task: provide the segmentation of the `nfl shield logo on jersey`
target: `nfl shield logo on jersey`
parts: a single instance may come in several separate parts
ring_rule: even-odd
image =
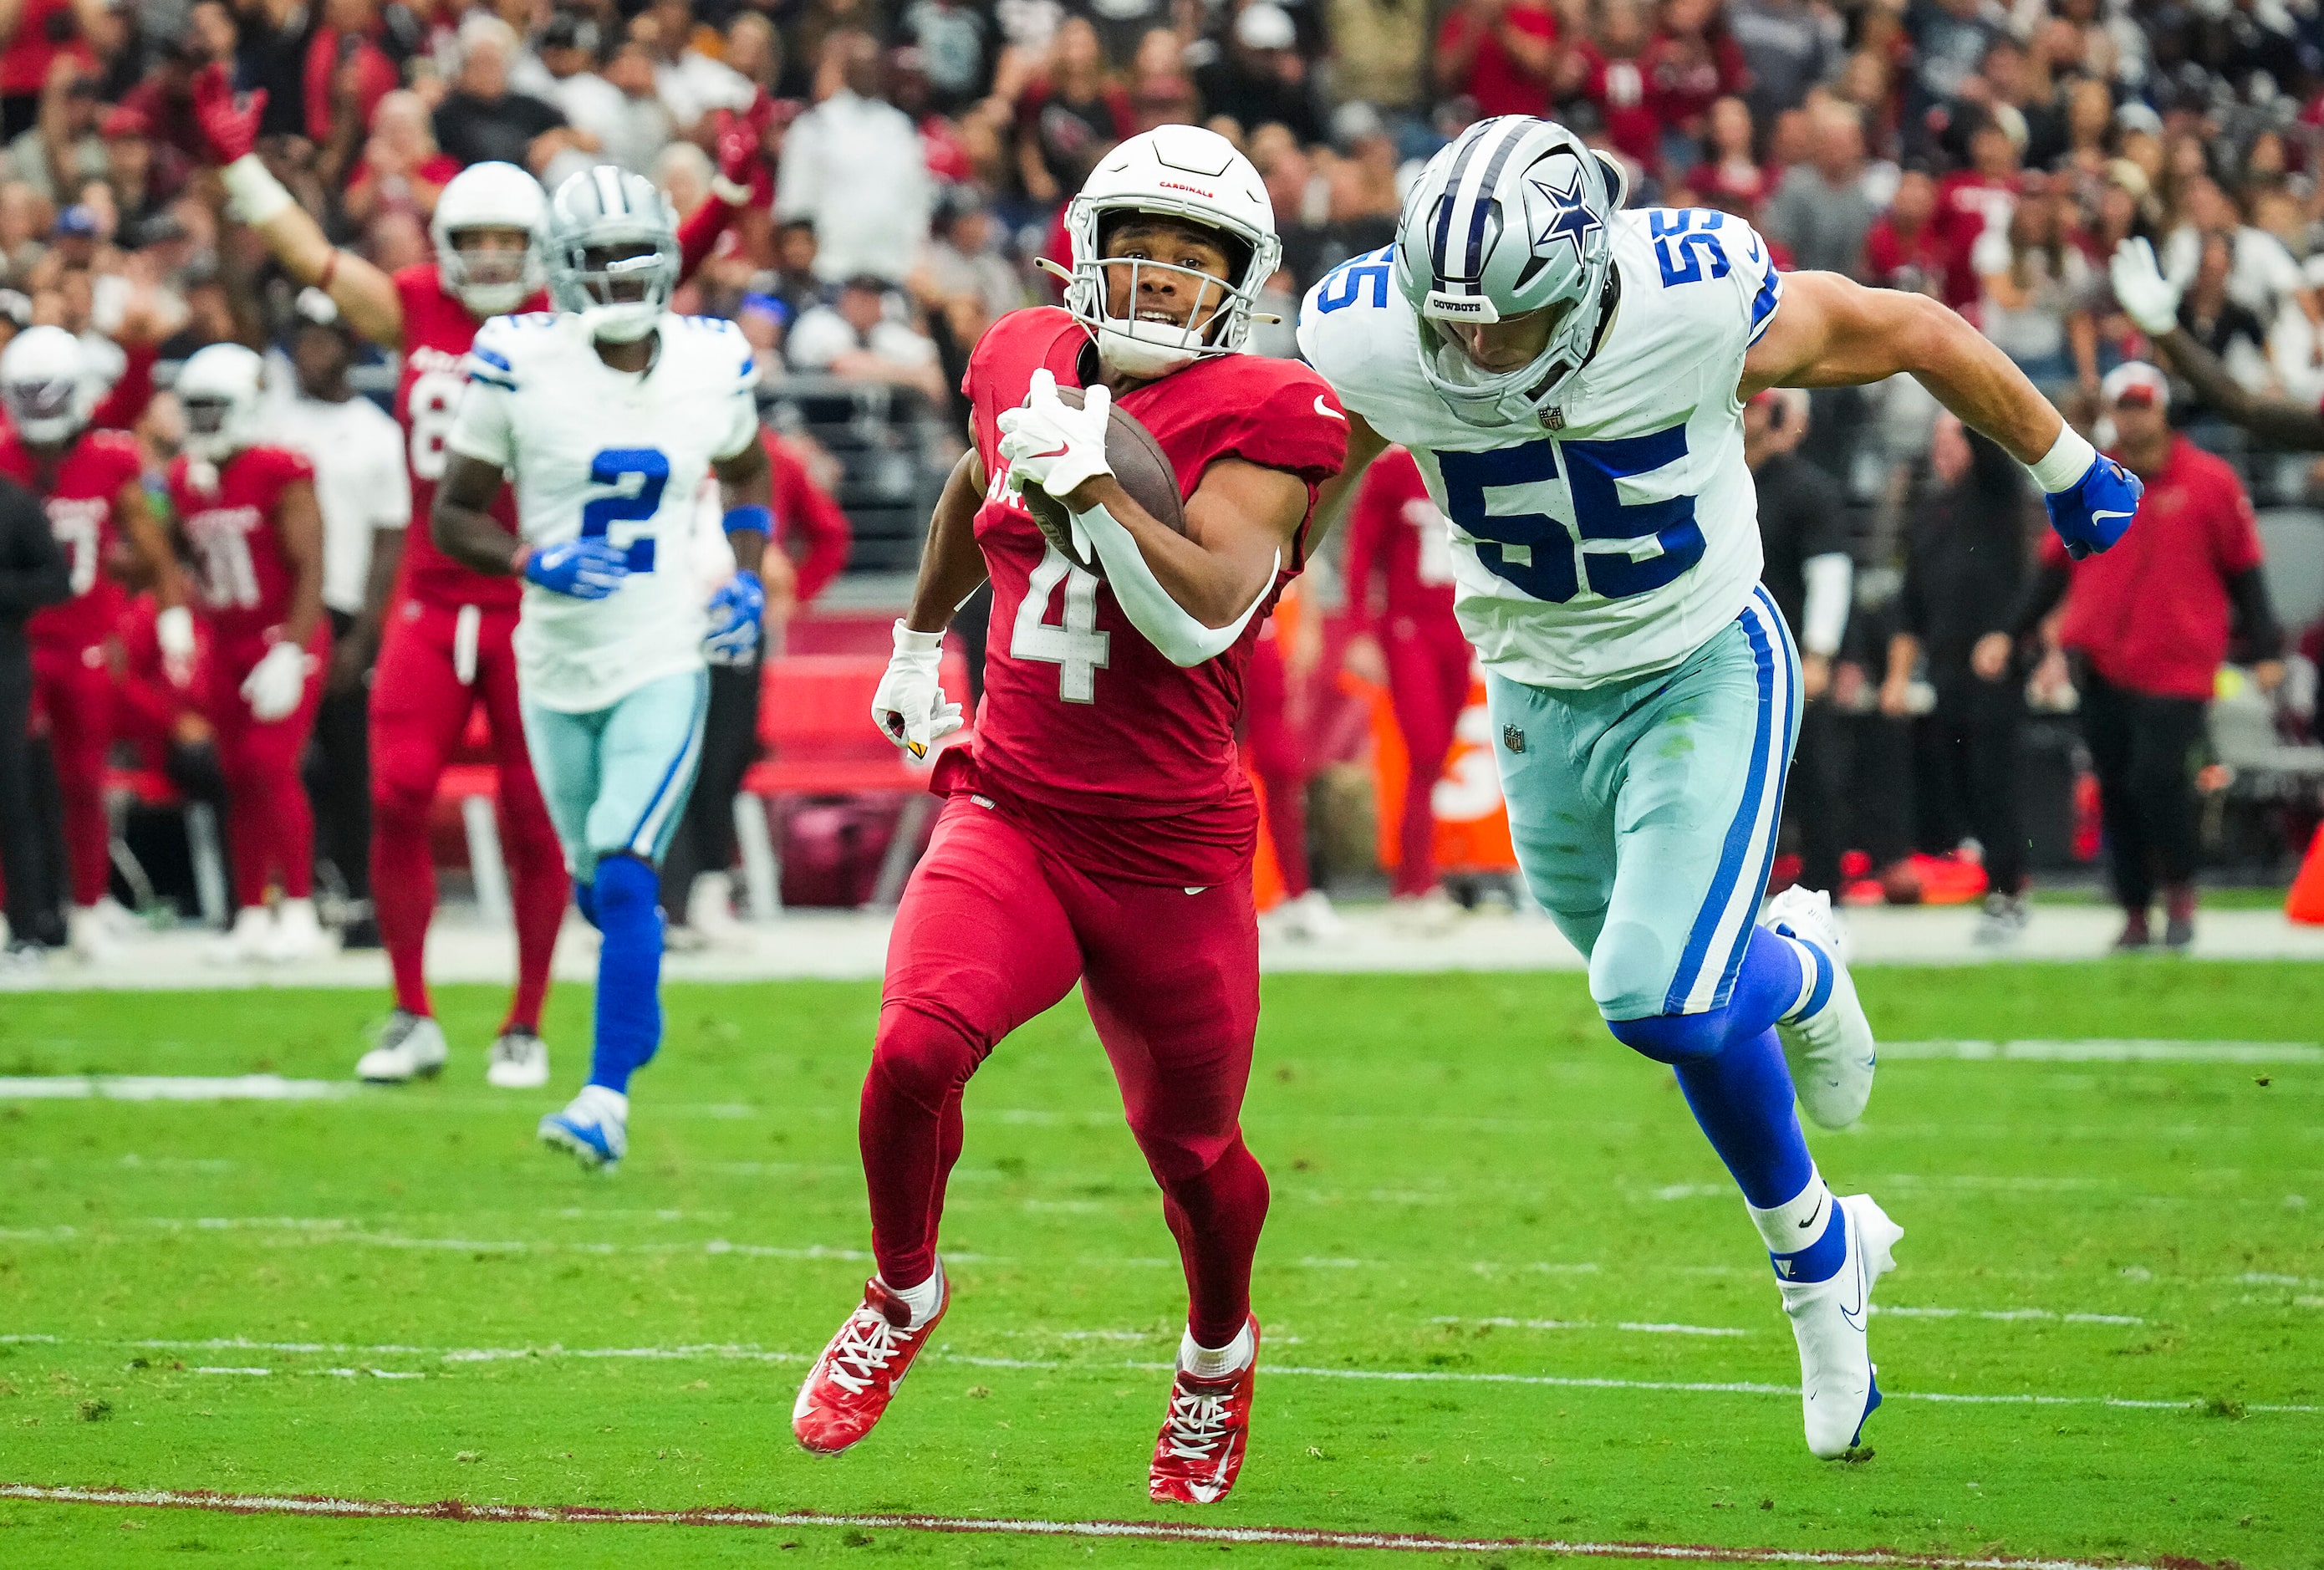
[[[1562,407],[1553,406],[1542,415],[1543,423],[1549,430],[1559,430],[1563,429],[1566,424]]]
[[[1506,749],[1513,753],[1523,753],[1526,750],[1526,740],[1524,731],[1515,724],[1508,724],[1503,726],[1502,741]]]

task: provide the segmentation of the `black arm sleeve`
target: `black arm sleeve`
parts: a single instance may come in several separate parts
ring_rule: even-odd
[[[2227,578],[2226,586],[2233,610],[2233,623],[2239,641],[2249,658],[2256,661],[2279,658],[2282,652],[2283,634],[2274,616],[2262,569],[2255,566]]]
[[[43,606],[62,602],[71,597],[69,568],[39,504],[23,489],[10,485],[0,490],[0,615],[17,620]]]
[[[2070,568],[2061,564],[2045,564],[2040,568],[2024,590],[2006,628],[2013,639],[2021,641],[2033,633],[2063,597],[2070,581]]]

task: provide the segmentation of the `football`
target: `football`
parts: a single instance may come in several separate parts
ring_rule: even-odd
[[[1183,503],[1174,466],[1155,437],[1134,417],[1116,404],[1111,407],[1106,442],[1107,459],[1120,485],[1153,517],[1183,535],[1185,531]],[[1074,565],[1102,577],[1104,569],[1093,552],[1077,550],[1066,507],[1036,485],[1027,484],[1022,493],[1025,504],[1046,538]],[[1070,407],[1081,407],[1084,397],[1082,388],[1059,387],[1058,397]]]

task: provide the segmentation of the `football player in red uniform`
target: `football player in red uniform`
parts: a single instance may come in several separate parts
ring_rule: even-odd
[[[73,598],[33,614],[26,625],[35,669],[35,710],[45,716],[61,800],[70,896],[68,928],[72,947],[84,959],[106,958],[112,947],[105,917],[111,832],[104,798],[106,756],[114,735],[111,672],[106,651],[128,596],[112,570],[115,552],[124,548],[151,582],[161,610],[153,623],[171,678],[181,687],[191,679],[196,641],[178,563],[145,499],[139,448],[127,433],[91,428],[96,392],[78,339],[61,328],[42,325],[22,331],[0,355],[0,402],[9,420],[0,437],[0,471],[38,495],[69,565]]]
[[[263,417],[263,361],[245,346],[221,343],[189,357],[174,386],[188,424],[183,450],[166,473],[171,502],[198,577],[210,641],[203,695],[228,791],[228,841],[237,915],[220,957],[294,961],[318,954],[324,942],[312,901],[313,820],[299,767],[319,702],[329,633],[321,610],[322,534],[311,466],[302,456],[255,440]],[[270,882],[279,880],[284,898],[272,919],[263,902]]]
[[[1074,265],[1065,309],[1020,309],[996,322],[974,349],[965,379],[976,438],[937,503],[909,614],[894,628],[895,656],[873,700],[873,717],[898,743],[921,753],[961,722],[936,683],[942,638],[957,605],[989,577],[993,591],[985,688],[974,744],[943,754],[932,786],[948,799],[897,916],[860,1128],[879,1270],[806,1380],[794,1408],[794,1434],[810,1451],[842,1451],[869,1432],[947,1307],[950,1288],[936,1250],[946,1177],[962,1147],[964,1085],[1003,1036],[1081,984],[1181,1252],[1192,1307],[1148,1479],[1154,1499],[1209,1503],[1231,1489],[1245,1452],[1259,1335],[1248,1289],[1268,1187],[1238,1127],[1259,1002],[1251,877],[1258,812],[1235,753],[1234,727],[1260,620],[1300,565],[1316,486],[1342,463],[1346,421],[1326,383],[1301,364],[1240,354],[1254,299],[1280,252],[1264,187],[1247,160],[1211,131],[1172,125],[1131,138],[1108,155],[1070,207]],[[1150,515],[1112,476],[1104,444],[1112,398],[1159,439],[1184,499],[1184,534]],[[1073,557],[1044,535],[1019,495],[1031,484],[1071,511]],[[1060,400],[1060,383],[1086,388],[1082,408]]]
[[[484,711],[498,772],[497,825],[509,871],[518,947],[518,980],[511,1008],[489,1054],[486,1080],[496,1087],[531,1088],[546,1084],[550,1071],[539,1029],[553,949],[571,885],[531,768],[521,725],[512,645],[521,587],[516,578],[478,574],[443,556],[423,528],[375,535],[374,550],[402,555],[391,606],[367,605],[361,625],[382,628],[371,708],[374,909],[394,978],[395,1005],[375,1047],[357,1063],[360,1078],[390,1083],[438,1073],[449,1054],[425,984],[424,944],[437,894],[427,826],[440,777],[479,703]],[[195,115],[238,218],[258,231],[293,279],[324,289],[357,335],[404,356],[394,411],[407,435],[414,518],[429,518],[463,380],[459,367],[480,323],[493,315],[547,309],[537,245],[547,199],[532,176],[509,163],[475,163],[444,186],[430,224],[437,261],[388,274],[357,255],[337,250],[254,152],[264,91],[236,98],[222,68],[212,66],[194,80]],[[683,274],[700,263],[733,214],[749,200],[757,134],[732,118],[722,128],[712,197],[679,230]],[[503,491],[493,515],[514,531],[513,491]]]

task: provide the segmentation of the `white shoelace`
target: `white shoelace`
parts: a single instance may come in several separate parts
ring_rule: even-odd
[[[1211,1460],[1216,1448],[1228,1439],[1231,1398],[1175,1388],[1165,1427],[1171,1455],[1181,1459],[1198,1462]]]
[[[861,1309],[844,1325],[828,1353],[830,1380],[853,1394],[862,1394],[900,1350],[897,1332],[883,1316],[867,1307]]]

